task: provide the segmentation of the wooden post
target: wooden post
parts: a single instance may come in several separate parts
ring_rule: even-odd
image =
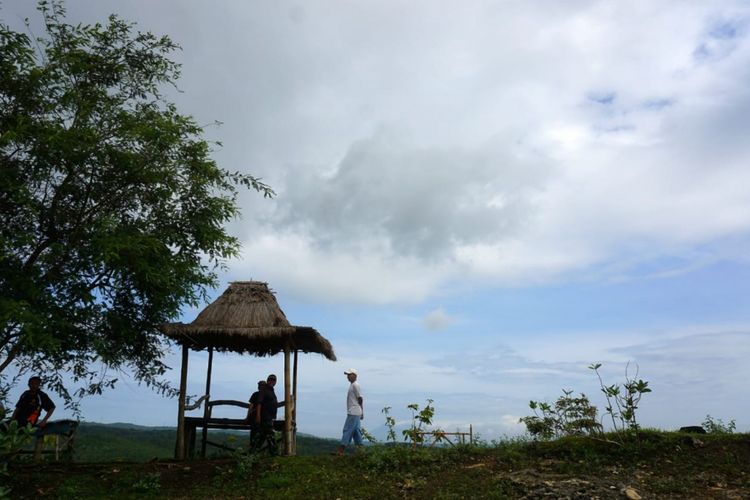
[[[293,428],[292,431],[293,435],[292,444],[292,453],[296,456],[296,439],[297,417],[297,385],[298,351],[299,350],[295,349],[294,354],[293,365],[292,400],[293,405],[292,412],[292,424]]]
[[[44,444],[44,434],[42,433],[37,435],[35,439],[34,456],[34,461],[37,462],[41,461]]]
[[[182,350],[182,355],[181,372],[178,402],[178,414],[177,431],[175,451],[175,458],[181,460],[185,460],[185,407],[186,391],[189,347],[183,343]]]
[[[290,365],[290,346],[288,341],[287,341],[284,348],[284,377],[285,411],[284,415],[285,419],[284,426],[284,455],[288,456],[292,454],[291,447],[291,421],[292,416],[291,412],[292,408],[291,394]]]
[[[473,445],[473,428],[471,424],[470,425],[470,429],[469,433],[470,445]]]
[[[210,396],[210,391],[212,370],[213,350],[213,346],[210,346],[208,350],[208,361],[205,393],[206,397],[204,404],[204,419],[202,431],[201,452],[201,458],[205,458],[206,452],[207,433],[208,431],[207,421],[210,416],[209,403],[211,399]]]

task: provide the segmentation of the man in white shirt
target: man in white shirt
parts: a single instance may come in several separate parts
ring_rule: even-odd
[[[359,446],[363,444],[360,421],[364,419],[363,408],[363,399],[360,387],[357,381],[357,370],[352,368],[344,372],[349,380],[350,384],[347,395],[347,416],[344,427],[342,438],[337,453],[339,455],[343,455],[345,448],[353,438],[355,445]]]

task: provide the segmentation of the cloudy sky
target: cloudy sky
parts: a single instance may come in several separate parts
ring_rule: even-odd
[[[344,418],[345,368],[357,367],[365,396],[366,428],[382,431],[381,407],[390,406],[398,420],[408,419],[407,404],[435,400],[438,425],[450,429],[474,426],[486,439],[521,432],[517,417],[527,415],[529,399],[554,401],[563,388],[585,393],[603,407],[589,363],[600,362],[607,383],[622,382],[628,365],[653,387],[639,408],[642,424],[666,429],[698,424],[709,414],[749,431],[750,321],[750,4],[746,1],[388,1],[135,1],[69,0],[69,20],[94,23],[115,12],[146,30],[169,35],[182,46],[182,92],[173,96],[181,111],[208,125],[206,135],[225,144],[214,156],[223,167],[259,175],[279,193],[271,202],[251,192],[242,194],[243,217],[230,227],[243,241],[242,258],[232,261],[221,283],[251,279],[268,281],[291,322],[315,327],[334,344],[340,362],[332,363],[313,355],[300,358],[299,430],[323,436],[338,436]],[[86,420],[173,426],[177,406],[126,380],[118,390],[84,404]],[[282,360],[219,356],[216,365],[214,397],[245,399],[256,381],[271,371],[282,372]],[[0,15],[12,26],[35,14],[32,2],[5,0]],[[189,393],[202,394],[205,353],[192,355]],[[191,321],[198,311],[185,310],[183,321]]]

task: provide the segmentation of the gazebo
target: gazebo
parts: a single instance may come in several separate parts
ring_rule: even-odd
[[[250,428],[242,419],[211,419],[211,404],[230,404],[247,407],[247,403],[232,401],[210,401],[211,376],[214,351],[267,356],[284,352],[284,418],[283,425],[284,455],[293,455],[296,451],[296,413],[298,352],[321,354],[333,362],[336,358],[331,343],[311,327],[295,326],[290,324],[267,283],[255,281],[232,282],[222,295],[204,309],[191,324],[173,323],[161,326],[162,332],[182,346],[182,357],[178,407],[177,439],[175,453],[176,458],[185,459],[188,445],[185,411],[189,350],[208,350],[208,361],[204,402],[204,415],[202,419],[193,417],[189,419],[193,430],[191,438],[195,439],[195,426],[201,426],[203,431],[201,451],[205,455],[207,428],[241,429]],[[293,368],[290,367],[293,352]]]

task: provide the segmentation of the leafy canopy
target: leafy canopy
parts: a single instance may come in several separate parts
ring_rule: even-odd
[[[268,198],[275,193],[255,177],[223,170],[211,158],[211,145],[203,137],[203,131],[190,116],[181,115],[160,90],[177,82],[180,67],[169,56],[180,48],[168,38],[134,30],[134,25],[111,15],[105,24],[70,25],[61,2],[40,2],[38,7],[44,22],[44,35],[34,39],[0,24],[0,384],[7,392],[10,366],[15,365],[15,373],[43,373],[47,383],[71,404],[63,372],[81,386],[76,395],[98,392],[117,381],[111,373],[131,369],[137,379],[165,391],[169,387],[160,379],[166,368],[161,359],[166,345],[156,326],[176,318],[182,305],[197,305],[217,282],[216,270],[239,251],[238,240],[227,233],[224,224],[238,216],[237,187],[255,188]]]

